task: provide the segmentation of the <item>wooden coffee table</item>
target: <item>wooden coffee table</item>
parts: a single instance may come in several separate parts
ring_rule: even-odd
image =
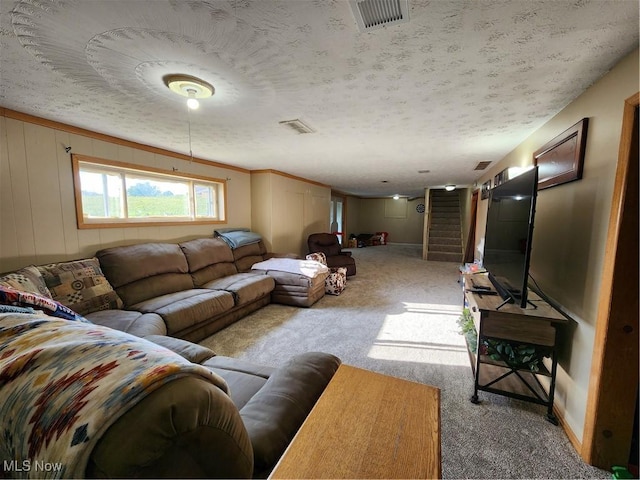
[[[342,364],[269,477],[273,479],[319,478],[441,478],[440,415],[440,392],[438,388],[396,378]]]

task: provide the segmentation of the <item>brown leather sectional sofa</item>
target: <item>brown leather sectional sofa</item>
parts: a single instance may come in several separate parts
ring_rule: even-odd
[[[228,357],[216,356],[212,351],[201,346],[167,336],[146,337],[209,369],[223,378],[228,386],[229,394],[204,380],[188,377],[172,381],[153,392],[119,418],[107,431],[92,452],[86,472],[87,478],[266,478],[284,452],[340,365],[339,358],[326,353],[312,352],[294,356],[278,369],[258,365]]]
[[[317,401],[340,364],[338,357],[325,353],[311,352],[286,359],[278,369],[216,355],[213,351],[186,340],[197,341],[269,303],[278,286],[285,302],[292,299],[286,293],[294,290],[293,304],[319,299],[317,283],[324,287],[324,277],[312,280],[289,274],[275,278],[265,272],[251,271],[251,265],[268,257],[261,242],[232,250],[219,238],[202,238],[176,244],[154,243],[108,248],[97,252],[94,259],[36,267],[32,266],[0,279],[0,283],[13,287],[40,285],[31,292],[50,297],[76,310],[92,323],[128,333],[140,352],[144,352],[152,342],[210,370],[226,382],[226,390],[204,378],[179,377],[167,382],[118,415],[100,438],[89,457],[84,477],[211,478],[266,477],[272,469]],[[0,444],[0,464],[10,465],[14,458],[4,458],[4,453],[12,451],[13,446]],[[75,269],[76,278],[67,283],[86,284],[76,292],[64,284],[65,277]],[[20,313],[0,313],[0,330],[4,319]],[[98,291],[103,299],[88,298]],[[12,472],[4,471],[2,477],[12,477]],[[89,271],[97,276],[81,278]],[[10,381],[2,389],[12,389]]]
[[[85,316],[91,321],[142,336],[152,334],[167,335],[192,341],[199,341],[272,301],[300,306],[310,306],[324,295],[324,274],[314,278],[283,272],[251,271],[252,264],[270,257],[261,242],[244,246],[233,250],[223,241],[217,238],[202,238],[178,243],[148,243],[104,249],[95,253],[104,274],[125,305],[120,311],[94,312]]]
[[[167,331],[149,330],[145,334],[164,334],[193,341],[198,341],[219,330],[270,302],[270,295],[276,283],[270,276],[246,273],[240,274],[235,265],[232,250],[221,239],[203,238],[177,244],[167,243],[148,243],[104,249],[95,253],[104,274],[123,302],[123,309],[107,315],[110,322],[129,317],[135,312],[140,315],[155,315],[161,318]],[[86,317],[93,322],[106,324],[95,320],[91,314]],[[135,321],[148,322],[146,318]]]

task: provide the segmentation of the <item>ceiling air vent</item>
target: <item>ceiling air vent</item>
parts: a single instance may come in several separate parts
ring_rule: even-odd
[[[280,121],[279,123],[287,126],[301,134],[314,133],[314,130],[308,126],[298,119],[294,119],[292,120]]]
[[[479,162],[474,169],[475,170],[484,170],[490,165],[491,161],[481,161],[483,162]]]
[[[408,0],[349,0],[357,24],[360,31],[363,32],[400,23],[408,22],[409,18],[408,5]]]

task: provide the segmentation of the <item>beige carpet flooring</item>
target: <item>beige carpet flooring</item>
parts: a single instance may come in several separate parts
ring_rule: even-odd
[[[474,405],[469,400],[473,390],[473,378],[463,338],[458,332],[456,321],[462,309],[462,292],[456,263],[421,261],[421,246],[393,244],[352,250],[357,263],[358,274],[348,280],[346,290],[339,296],[326,296],[309,309],[271,304],[200,342],[219,354],[277,367],[294,354],[310,351],[324,351],[337,355],[345,363],[410,380],[439,387],[441,392],[442,466],[443,478],[611,478],[610,474],[582,462],[561,428],[546,421],[544,407],[483,392],[479,393],[482,404]]]

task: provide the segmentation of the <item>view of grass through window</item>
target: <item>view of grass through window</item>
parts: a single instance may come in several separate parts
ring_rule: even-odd
[[[158,221],[171,220],[185,221],[192,220],[219,220],[221,198],[224,193],[222,183],[169,175],[155,172],[151,173],[118,167],[110,164],[92,163],[82,161],[77,163],[81,189],[82,218],[89,222],[102,220],[132,222],[150,220]]]

